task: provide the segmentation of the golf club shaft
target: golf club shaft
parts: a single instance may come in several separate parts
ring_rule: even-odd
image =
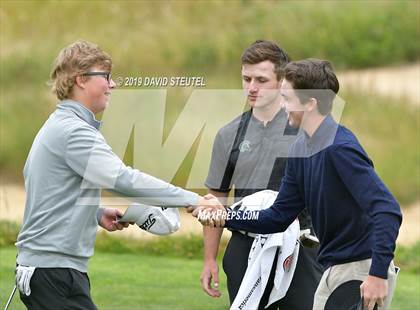
[[[17,287],[15,284],[14,287],[10,296],[5,306],[4,310],[7,310],[13,298],[16,291]]]

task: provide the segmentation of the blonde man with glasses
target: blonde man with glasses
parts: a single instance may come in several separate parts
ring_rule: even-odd
[[[90,296],[90,286],[87,270],[88,259],[93,255],[95,239],[98,225],[109,231],[121,230],[129,225],[120,223],[115,219],[123,214],[116,208],[99,208],[99,201],[102,187],[124,196],[131,197],[136,201],[160,205],[183,207],[202,205],[218,204],[217,200],[206,200],[195,193],[184,190],[125,165],[113,152],[99,131],[100,123],[94,115],[105,110],[110,100],[111,93],[115,85],[111,77],[112,63],[111,57],[96,45],[85,41],[78,41],[63,49],[59,54],[54,64],[51,76],[52,90],[60,101],[55,109],[36,136],[28,156],[24,169],[25,186],[27,195],[23,224],[16,243],[18,251],[17,264],[17,282],[21,299],[29,309],[97,309]],[[83,203],[84,199],[91,201],[89,204]],[[94,157],[93,171],[90,165]],[[94,186],[83,186],[88,183]]]

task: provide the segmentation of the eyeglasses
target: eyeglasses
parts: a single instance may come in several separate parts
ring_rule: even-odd
[[[83,74],[83,76],[101,76],[105,77],[109,84],[111,82],[112,76],[111,78],[111,73],[109,72],[103,72],[97,71],[99,72],[88,72]]]

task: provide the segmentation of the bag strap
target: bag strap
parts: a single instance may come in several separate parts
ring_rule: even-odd
[[[237,163],[240,151],[239,148],[240,144],[243,142],[248,126],[252,113],[252,108],[242,114],[241,118],[232,148],[221,184],[220,189],[229,189],[233,174],[235,170],[236,164]]]

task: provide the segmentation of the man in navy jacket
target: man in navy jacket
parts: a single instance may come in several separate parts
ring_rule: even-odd
[[[242,213],[229,210],[225,217],[205,216],[198,209],[195,213],[204,225],[224,226],[228,228],[266,234],[284,231],[305,207],[310,211],[315,231],[320,241],[318,260],[325,270],[315,295],[314,310],[322,310],[333,291],[341,285],[352,280],[364,281],[359,289],[366,309],[372,310],[376,304],[382,309],[389,309],[397,275],[392,261],[394,254],[395,244],[402,218],[399,204],[374,171],[373,164],[352,132],[335,122],[331,115],[332,104],[340,85],[328,61],[312,59],[289,63],[285,68],[285,77],[280,90],[288,115],[290,125],[302,128],[304,132],[291,147],[286,169],[277,198],[272,207],[259,212],[258,220],[250,220]]]

